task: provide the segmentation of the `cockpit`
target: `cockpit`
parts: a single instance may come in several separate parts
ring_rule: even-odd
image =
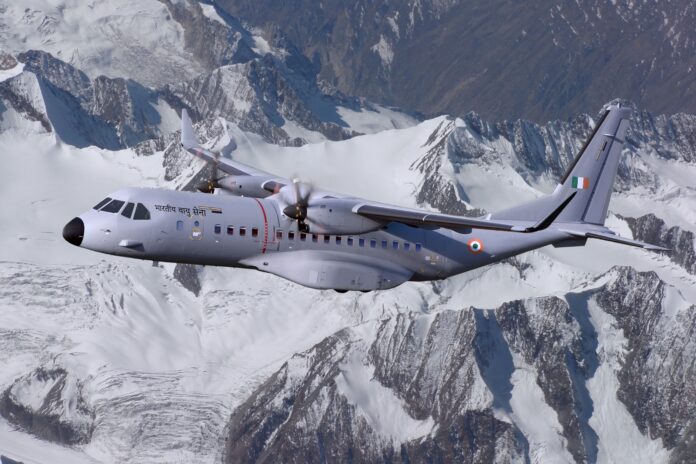
[[[134,221],[144,221],[151,220],[151,213],[143,203],[137,202],[131,202],[125,199],[119,199],[114,197],[129,198],[133,193],[130,189],[118,192],[114,195],[105,198],[94,206],[91,210],[71,220],[63,229],[63,237],[70,243],[77,246],[82,246],[85,235],[85,220],[89,223],[90,234],[93,238],[90,242],[90,246],[96,246],[94,240],[98,240],[98,236],[109,235],[115,224],[111,223],[115,219],[122,219],[121,217]]]
[[[127,218],[135,220],[150,220],[151,216],[150,211],[141,203],[126,202],[122,200],[114,199],[108,197],[103,200],[93,207],[94,210],[107,213],[118,213]]]

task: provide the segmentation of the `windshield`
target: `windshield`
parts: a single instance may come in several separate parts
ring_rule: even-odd
[[[110,201],[111,201],[111,198],[107,197],[94,206],[93,209],[98,210]]]
[[[130,218],[131,216],[135,205],[134,204],[129,202],[126,206],[121,213],[121,215],[126,216],[124,217]]]
[[[101,209],[102,212],[115,213],[119,211],[125,203],[124,201],[118,200],[113,200]]]
[[[150,213],[148,209],[142,204],[138,203],[136,207],[134,216],[133,217],[134,220],[149,220],[150,218]]]

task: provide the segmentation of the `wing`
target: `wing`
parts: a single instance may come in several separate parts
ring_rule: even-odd
[[[577,193],[571,192],[559,200],[557,205],[537,221],[508,221],[504,222],[427,212],[371,203],[357,204],[352,212],[377,221],[391,221],[414,225],[428,225],[456,230],[481,229],[515,232],[533,232],[547,228],[570,202]]]
[[[274,180],[285,185],[289,184],[290,180],[281,178],[238,162],[225,158],[202,147],[196,138],[191,119],[184,108],[181,115],[181,146],[191,154],[212,164],[222,171],[230,175],[237,176],[251,176],[266,177],[270,180]]]
[[[575,192],[559,199],[559,203],[538,221],[495,221],[443,214],[383,204],[349,196],[325,191],[314,191],[310,199],[310,203],[316,200],[327,199],[339,199],[344,211],[384,224],[395,222],[418,226],[430,226],[446,228],[459,231],[468,230],[473,228],[514,232],[532,232],[548,227],[574,196]],[[214,165],[222,171],[233,176],[253,176],[254,183],[262,188],[265,196],[271,193],[278,192],[281,188],[292,184],[291,179],[284,179],[235,161],[224,158],[202,147],[196,138],[190,118],[184,108],[182,112],[182,123],[181,146],[190,153]]]

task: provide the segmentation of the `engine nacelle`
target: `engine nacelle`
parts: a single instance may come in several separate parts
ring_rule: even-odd
[[[377,230],[383,227],[384,224],[359,215],[353,212],[352,209],[355,205],[355,201],[335,198],[326,198],[324,199],[313,199],[307,210],[307,217],[305,221],[309,226],[311,232],[315,233],[335,235],[356,235]]]
[[[218,187],[222,188],[235,195],[252,197],[257,198],[264,198],[276,193],[278,184],[266,176],[228,176],[221,179],[217,182]]]

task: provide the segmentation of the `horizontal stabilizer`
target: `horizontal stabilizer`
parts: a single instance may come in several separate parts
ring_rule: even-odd
[[[609,232],[591,231],[585,231],[563,230],[565,232],[578,237],[583,237],[597,239],[645,249],[656,251],[670,251],[670,249],[651,244],[646,243],[639,241],[622,237]]]

